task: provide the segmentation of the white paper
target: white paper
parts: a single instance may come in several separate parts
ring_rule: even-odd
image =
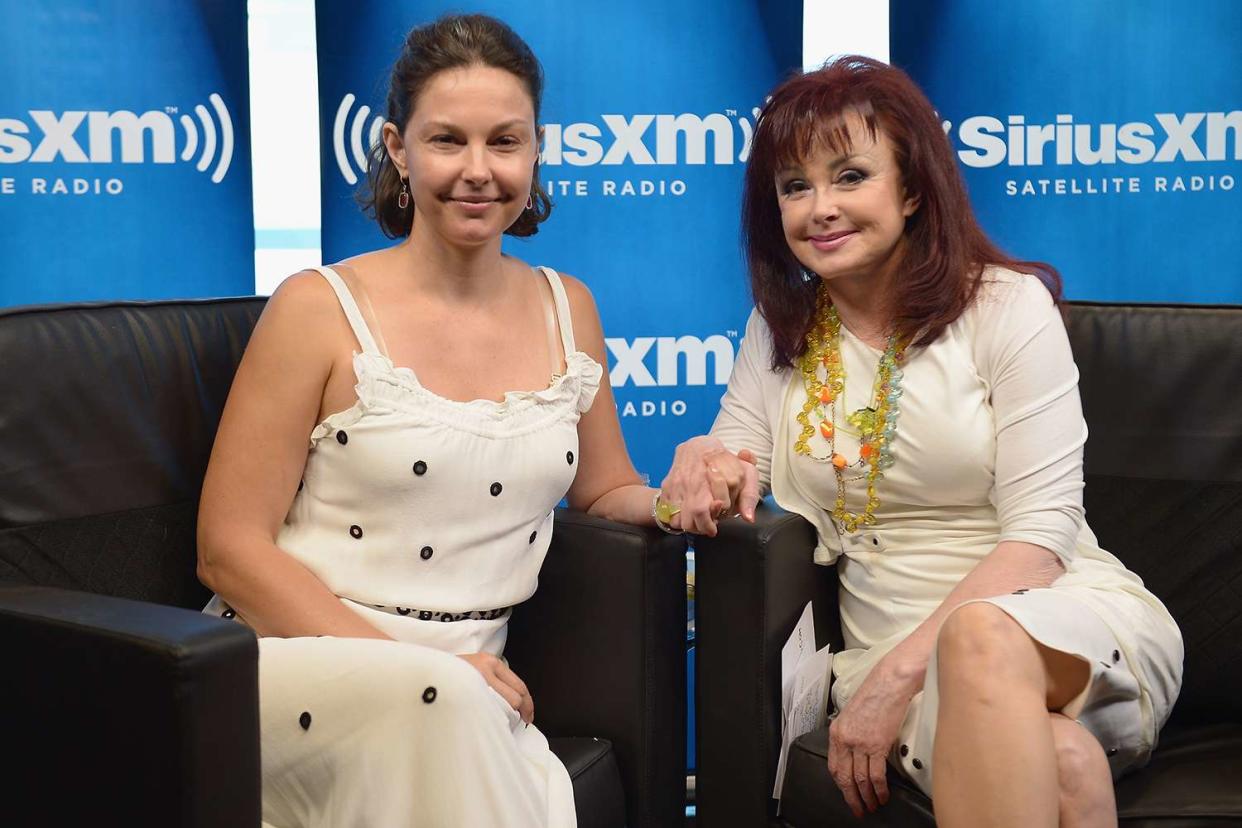
[[[791,684],[799,666],[807,656],[815,651],[815,636],[812,603],[808,602],[791,634],[782,648],[781,655],[781,671],[782,705],[784,711],[789,709]]]
[[[816,650],[815,645],[812,605],[808,603],[790,637],[782,649],[782,735],[780,752],[772,796],[780,800],[782,792],[788,753],[793,742],[802,735],[823,726],[827,717],[828,695],[830,687],[832,654],[829,646]]]

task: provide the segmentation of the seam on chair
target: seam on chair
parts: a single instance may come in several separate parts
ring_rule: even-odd
[[[604,761],[609,754],[613,752],[611,740],[609,743],[609,749],[601,752],[585,766],[580,771],[578,775],[580,777],[584,775],[602,761]]]
[[[1149,311],[1156,310],[1193,310],[1197,311],[1242,310],[1242,304],[1224,303],[1200,304],[1196,303],[1132,302],[1121,302],[1086,300],[1068,300],[1064,303],[1071,311],[1076,307],[1086,307],[1108,309],[1129,309]]]
[[[259,295],[246,296],[205,298],[141,300],[105,300],[89,302],[49,303],[16,306],[0,310],[0,319],[33,314],[63,313],[92,310],[135,308],[152,308],[170,306],[207,306],[215,304],[231,304],[251,302],[257,300],[266,301],[268,297]]]

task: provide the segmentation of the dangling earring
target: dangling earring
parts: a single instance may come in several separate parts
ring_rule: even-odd
[[[399,209],[403,210],[407,208],[409,203],[408,183],[403,179],[402,182],[402,188],[397,200]]]
[[[528,210],[532,210],[534,206],[533,194],[528,195],[528,200],[525,209]]]

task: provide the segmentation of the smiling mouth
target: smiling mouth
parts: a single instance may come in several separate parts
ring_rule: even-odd
[[[809,241],[823,243],[829,243],[848,236],[852,235],[858,231],[838,231],[831,234],[810,236],[808,237]]]
[[[488,198],[475,196],[459,197],[448,196],[445,200],[450,201],[473,205],[483,205],[500,202],[500,198]]]
[[[823,235],[809,236],[808,241],[812,247],[821,252],[826,253],[832,252],[840,248],[850,239],[857,234],[857,231],[842,231]]]

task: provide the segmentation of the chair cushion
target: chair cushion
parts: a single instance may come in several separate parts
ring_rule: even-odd
[[[211,596],[197,579],[195,549],[197,502],[183,502],[0,529],[0,580],[29,585],[41,585],[200,610]]]
[[[1229,820],[1229,824],[1242,824],[1242,755],[1242,723],[1166,729],[1148,765],[1123,777],[1116,785],[1119,822],[1128,828],[1167,828],[1171,826],[1220,825],[1220,820]],[[802,736],[790,749],[781,813],[782,820],[795,828],[816,825],[857,824],[827,772],[828,731],[826,727]],[[888,776],[891,793],[889,804],[863,821],[863,825],[888,826],[935,826],[930,800],[890,768]]]
[[[787,764],[780,816],[791,827],[858,824],[829,775],[827,765],[828,727],[804,735],[791,746]],[[935,826],[930,800],[890,768],[888,775],[891,796],[887,805],[865,819],[862,825],[901,828],[908,826]]]
[[[1242,824],[1242,723],[1225,723],[1212,725],[1165,729],[1160,738],[1160,743],[1147,766],[1122,778],[1115,786],[1120,820],[1128,826],[1159,826],[1207,824],[1219,825],[1214,820],[1228,820],[1230,824]]]
[[[565,766],[572,780],[578,828],[623,828],[626,824],[625,800],[612,743],[605,739],[553,737],[548,739],[550,748]]]

